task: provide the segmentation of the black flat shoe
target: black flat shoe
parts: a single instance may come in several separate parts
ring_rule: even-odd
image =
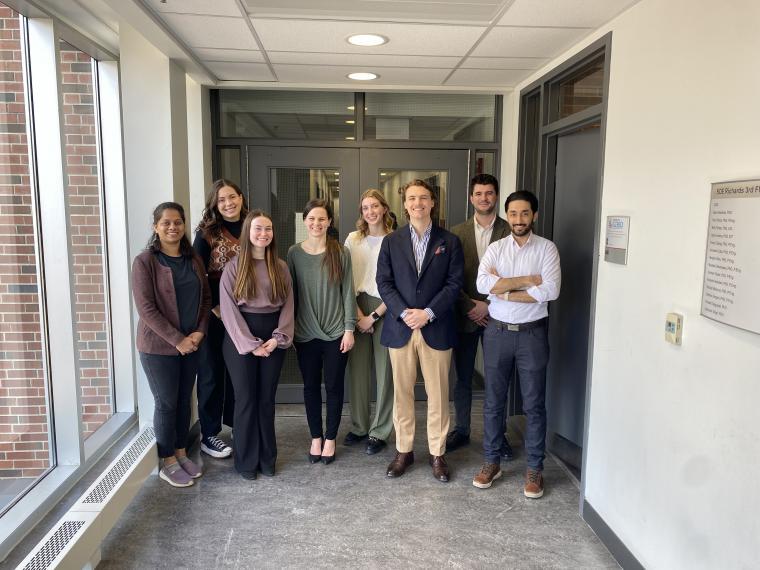
[[[368,438],[367,434],[363,435],[359,435],[352,432],[349,432],[345,437],[343,443],[344,446],[351,446],[364,440]]]
[[[369,437],[366,449],[366,453],[369,455],[373,455],[376,454],[386,447],[386,442],[380,439],[372,437]]]
[[[254,480],[258,477],[256,471],[241,471],[240,473],[241,477],[247,480]]]
[[[266,476],[267,477],[273,477],[275,473],[275,471],[274,467],[261,467],[260,470],[262,475]]]

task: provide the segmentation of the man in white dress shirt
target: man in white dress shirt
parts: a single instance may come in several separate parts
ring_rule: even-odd
[[[545,453],[546,425],[545,391],[546,385],[546,372],[549,356],[548,333],[548,303],[559,296],[561,278],[560,261],[556,246],[550,241],[534,234],[532,228],[538,217],[538,202],[535,195],[527,191],[517,191],[508,196],[505,203],[506,216],[511,229],[510,235],[491,244],[483,255],[478,269],[477,290],[489,298],[489,320],[483,338],[485,378],[484,429],[484,449],[485,463],[473,480],[473,485],[480,488],[489,488],[494,480],[501,476],[500,462],[506,398],[513,369],[517,369],[527,422],[524,440],[527,466],[524,493],[527,498],[540,498],[544,491],[542,472]]]

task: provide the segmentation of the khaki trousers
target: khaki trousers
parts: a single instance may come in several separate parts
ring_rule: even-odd
[[[393,420],[396,433],[396,446],[398,451],[405,453],[413,450],[415,427],[414,387],[417,377],[417,363],[422,371],[427,398],[427,430],[429,451],[431,455],[439,456],[445,453],[446,436],[449,430],[449,373],[452,349],[440,351],[432,348],[427,345],[419,329],[413,331],[409,342],[402,348],[390,348],[389,353],[393,371],[394,393]]]

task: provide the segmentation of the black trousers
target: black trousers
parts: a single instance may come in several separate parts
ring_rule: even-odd
[[[234,419],[235,430],[233,443],[235,467],[239,471],[255,471],[259,469],[274,469],[277,453],[275,430],[275,396],[286,351],[282,349],[276,349],[267,357],[259,357],[252,354],[240,355],[229,336],[225,335],[223,346],[223,354],[235,392]],[[263,340],[269,340],[279,321],[279,312],[260,314],[242,313],[252,334]]]
[[[154,355],[140,352],[140,359],[155,401],[153,422],[159,457],[164,458],[174,456],[175,449],[185,449],[187,440],[191,415],[191,397],[198,366],[198,353],[196,352],[183,356]]]
[[[234,393],[222,353],[222,346],[226,332],[222,321],[212,313],[209,318],[209,325],[206,338],[199,348],[198,383],[197,389],[198,409],[199,419],[203,436],[215,436],[221,431],[222,421],[231,427],[233,426]]]
[[[340,344],[342,336],[335,340],[327,341],[316,339],[306,342],[295,343],[298,361],[304,383],[304,399],[308,425],[312,438],[324,437],[331,440],[336,439],[341,418],[344,396],[344,378],[348,355],[340,352]],[[322,403],[321,388],[323,369],[326,395],[327,413],[325,430],[323,433],[322,414]]]

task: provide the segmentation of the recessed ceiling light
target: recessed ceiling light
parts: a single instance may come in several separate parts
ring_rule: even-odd
[[[346,76],[352,80],[365,81],[377,79],[379,75],[369,72],[354,72],[356,73],[351,73]]]
[[[358,46],[367,47],[371,47],[385,44],[389,41],[386,37],[376,34],[356,34],[347,38],[348,43]]]
[[[346,120],[345,123],[351,125],[355,124],[355,121],[353,120]]]
[[[387,176],[387,173],[383,172],[380,172],[380,176]]]
[[[355,106],[347,106],[347,110],[353,111],[355,110]]]
[[[346,138],[345,136],[345,140],[355,140],[355,137],[351,136],[347,136]]]
[[[339,176],[340,174],[340,172],[335,172],[333,173],[335,176]]]

